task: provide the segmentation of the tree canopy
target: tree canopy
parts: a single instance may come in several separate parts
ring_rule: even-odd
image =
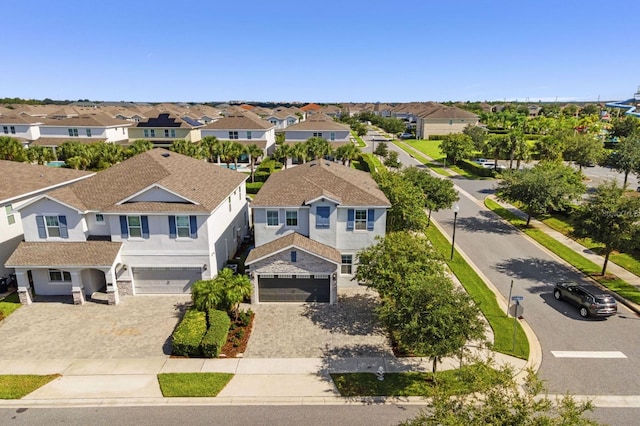
[[[470,136],[462,133],[458,133],[456,134],[449,134],[441,141],[440,148],[441,152],[447,157],[447,161],[452,165],[456,164],[459,160],[470,158],[474,149],[474,143]]]
[[[459,199],[457,191],[455,191],[453,182],[448,179],[444,179],[433,176],[428,170],[415,167],[407,167],[402,172],[403,176],[410,181],[421,190],[424,196],[424,206],[429,212],[427,226],[429,225],[432,211],[438,211],[442,209],[449,208]]]
[[[391,203],[391,207],[387,212],[387,232],[401,231],[403,230],[422,231],[427,225],[428,219],[424,209],[424,196],[421,190],[415,186],[399,172],[391,172],[383,170],[373,176],[381,190],[387,197]]]

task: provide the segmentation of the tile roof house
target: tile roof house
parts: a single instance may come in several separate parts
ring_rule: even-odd
[[[93,175],[91,172],[79,171],[11,161],[0,160],[0,173],[2,177],[0,181],[0,277],[13,272],[13,268],[5,268],[5,262],[23,239],[23,227],[20,215],[16,210],[22,205],[49,190],[67,185]]]
[[[325,160],[316,160],[272,174],[251,203],[255,238],[255,247],[249,254],[245,262],[250,268],[253,287],[252,302],[293,302],[310,301],[335,303],[337,299],[337,287],[358,285],[352,281],[356,268],[356,256],[359,251],[375,243],[377,237],[386,235],[386,213],[391,204],[369,174]]]
[[[264,150],[265,155],[271,154],[275,146],[275,126],[271,123],[250,112],[229,112],[226,116],[208,124],[200,129],[201,137],[213,136],[221,140],[230,140],[245,145],[255,144]]]
[[[120,296],[128,294],[189,293],[193,281],[212,278],[235,253],[248,229],[248,210],[245,185],[246,175],[228,170],[209,163],[158,148],[140,154],[77,183],[45,193],[18,208],[24,228],[24,239],[5,263],[7,267],[15,268],[21,300],[30,304],[32,289],[39,295],[72,295],[75,303],[84,303],[86,297],[105,287],[110,304],[118,303]]]

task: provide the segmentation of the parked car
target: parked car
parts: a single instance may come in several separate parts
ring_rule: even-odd
[[[483,158],[479,158],[473,161],[476,163],[482,165],[488,162],[492,162],[490,160]]]
[[[554,289],[554,296],[556,300],[564,300],[578,307],[580,316],[585,318],[589,316],[594,316],[607,317],[617,314],[617,302],[611,295],[604,293],[596,293],[591,291],[584,287],[573,282],[562,282],[557,284]]]
[[[414,137],[415,136],[411,133],[403,133],[400,135],[400,139],[413,139]]]
[[[480,165],[484,168],[488,169],[505,170],[506,170],[506,167],[503,165],[498,164],[497,167],[494,161],[487,161],[483,163]]]

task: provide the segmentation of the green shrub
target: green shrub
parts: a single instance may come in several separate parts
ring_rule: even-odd
[[[445,139],[448,135],[429,135],[428,140],[441,140]]]
[[[172,334],[172,349],[174,355],[185,356],[197,356],[201,355],[200,346],[203,337],[207,331],[207,323],[205,313],[191,308],[185,314],[182,320]]]
[[[252,182],[247,182],[246,185],[246,192],[249,194],[257,194],[258,192],[264,184],[264,182],[256,182],[250,183]]]
[[[457,166],[464,170],[468,171],[473,174],[479,176],[486,177],[490,177],[494,176],[494,171],[491,169],[485,168],[478,164],[472,161],[468,160],[462,160],[457,162]]]
[[[268,179],[271,174],[271,172],[265,171],[256,171],[254,175],[254,179],[256,183],[257,182],[264,183]]]
[[[279,170],[283,168],[283,163],[279,161],[275,161],[274,164],[274,168],[277,170]]]
[[[248,326],[250,323],[253,313],[251,309],[247,309],[249,310],[239,312],[238,317],[238,319],[243,326]]]
[[[227,339],[230,323],[230,319],[228,315],[225,311],[215,310],[208,310],[208,317],[209,327],[201,342],[201,351],[204,356],[213,358],[218,356]]]
[[[257,170],[260,171],[265,171],[269,173],[273,172],[275,168],[275,163],[274,159],[266,158],[258,165]]]

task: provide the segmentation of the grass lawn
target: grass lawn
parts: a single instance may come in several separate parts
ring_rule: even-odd
[[[161,390],[164,397],[215,397],[227,384],[233,376],[233,374],[225,373],[162,373],[157,375]]]
[[[410,140],[406,142],[406,143],[424,154],[429,157],[436,161],[441,162],[445,159],[445,155],[440,151],[441,140]]]
[[[585,274],[591,277],[610,290],[635,303],[640,303],[640,290],[629,284],[621,279],[611,275],[600,276],[601,266],[594,263],[538,229],[526,227],[526,221],[515,215],[491,199],[486,198],[485,203],[486,207],[492,210],[549,250]]]
[[[354,131],[351,131],[351,135],[356,139],[358,147],[366,147],[366,143],[363,141],[361,137],[357,135]]]
[[[441,165],[441,164],[431,160],[426,157],[419,154],[412,150],[406,145],[404,141],[393,141],[397,146],[410,155],[414,156],[417,160],[421,162],[435,172],[440,175],[448,177],[452,175]]]
[[[17,292],[15,292],[0,300],[0,320],[6,317],[12,313],[16,310],[21,307],[21,306]]]
[[[523,359],[528,359],[529,353],[529,342],[519,322],[516,323],[516,340],[515,351],[513,345],[513,318],[507,316],[505,311],[500,308],[495,295],[478,275],[466,262],[461,256],[455,253],[452,262],[449,258],[451,244],[435,226],[431,225],[427,229],[426,234],[436,250],[443,256],[451,270],[456,276],[479,307],[488,321],[494,333],[494,339],[493,350]]]
[[[375,373],[354,373],[330,374],[341,396],[347,397],[360,396],[422,396],[426,397],[433,396],[436,390],[446,391],[452,394],[465,394],[473,392],[480,392],[498,383],[501,378],[499,372],[483,365],[478,364],[461,367],[463,368],[455,370],[448,370],[437,373],[437,385],[433,380],[433,374],[425,372],[391,373],[384,374],[384,381],[378,380]]]
[[[55,374],[53,375],[0,375],[0,399],[19,399],[23,397],[60,376],[60,375]]]
[[[377,156],[370,153],[362,153],[361,155],[364,157],[368,158],[371,163],[375,165],[376,169],[377,170],[381,170],[385,168],[385,167],[381,161]],[[375,171],[370,171],[373,172]]]

